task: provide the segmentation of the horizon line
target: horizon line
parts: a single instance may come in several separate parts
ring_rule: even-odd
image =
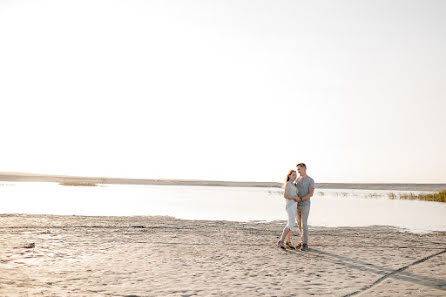
[[[109,184],[148,185],[179,185],[202,186],[222,186],[245,187],[268,187],[281,188],[284,183],[280,182],[236,181],[194,179],[148,178],[134,178],[114,177],[80,176],[53,174],[30,173],[22,172],[0,172],[0,181],[31,182],[50,182],[65,183],[69,182],[80,183]],[[401,190],[424,191],[437,191],[446,189],[446,183],[389,183],[339,182],[317,182],[315,188],[324,189],[355,189],[378,190]]]

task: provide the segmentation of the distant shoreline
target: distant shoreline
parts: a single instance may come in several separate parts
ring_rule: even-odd
[[[88,177],[76,176],[54,175],[23,173],[4,173],[0,172],[0,181],[23,182],[44,182],[67,183],[111,184],[132,185],[159,185],[182,186],[212,186],[235,187],[258,187],[281,188],[283,183],[275,182],[223,181],[199,180],[154,179],[119,178],[105,177]],[[391,190],[414,191],[440,191],[446,189],[446,184],[413,184],[391,183],[387,184],[375,183],[316,183],[316,188],[321,189],[352,189],[375,190]]]

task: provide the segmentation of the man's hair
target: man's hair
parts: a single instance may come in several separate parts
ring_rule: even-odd
[[[305,163],[299,163],[295,166],[298,167],[302,167],[306,169],[306,167]]]

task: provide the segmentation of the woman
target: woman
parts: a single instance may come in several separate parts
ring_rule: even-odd
[[[290,241],[291,235],[292,230],[296,223],[295,219],[297,212],[297,204],[300,200],[297,194],[297,189],[293,182],[297,179],[297,175],[295,170],[290,170],[286,178],[286,182],[284,194],[284,198],[286,199],[286,209],[288,216],[288,223],[283,230],[281,237],[277,243],[278,246],[283,249],[287,249],[285,247],[294,248]],[[288,242],[284,243],[286,238],[288,238]]]

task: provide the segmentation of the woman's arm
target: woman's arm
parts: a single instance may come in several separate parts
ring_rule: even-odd
[[[295,196],[288,195],[289,190],[290,186],[288,182],[286,185],[284,194],[284,198],[289,200],[293,200],[297,202],[298,202],[299,197]]]

